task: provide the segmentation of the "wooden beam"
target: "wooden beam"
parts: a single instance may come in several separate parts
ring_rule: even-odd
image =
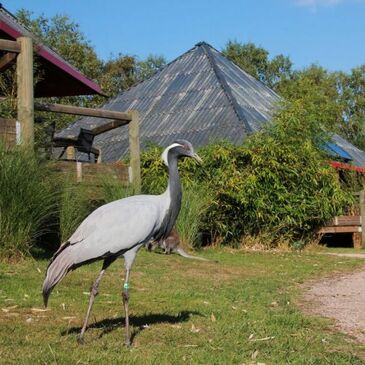
[[[32,38],[28,37],[20,37],[17,41],[21,49],[21,51],[17,58],[17,113],[17,119],[20,123],[20,130],[21,128],[20,137],[21,143],[28,146],[33,147],[34,143],[34,96],[33,73],[33,45]]]
[[[119,120],[129,122],[131,121],[131,117],[128,113],[106,110],[98,108],[90,108],[73,106],[69,105],[55,104],[45,104],[35,103],[35,110],[48,112],[52,112],[68,114],[96,117],[102,118]]]
[[[361,227],[356,225],[357,226],[333,226],[323,227],[317,232],[320,233],[324,234],[327,233],[348,233],[361,232]]]
[[[134,193],[140,193],[141,189],[141,182],[140,159],[140,153],[139,130],[139,113],[133,110],[129,112],[132,120],[129,124],[129,139],[130,161],[130,180],[133,187]]]
[[[130,121],[122,120],[113,120],[111,121],[106,123],[91,129],[94,135],[98,135],[107,131],[117,128],[126,124],[130,123]]]
[[[1,39],[0,40],[0,50],[10,52],[20,53],[21,51],[21,45],[16,41]]]
[[[4,72],[5,71],[15,63],[17,55],[16,53],[11,53],[9,52],[4,55],[4,56],[0,58],[0,72]]]

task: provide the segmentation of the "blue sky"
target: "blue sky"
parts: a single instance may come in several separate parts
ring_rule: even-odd
[[[98,55],[104,59],[119,53],[135,55],[142,59],[150,54],[163,55],[169,62],[192,47],[199,41],[206,41],[220,51],[230,39],[242,42],[252,42],[267,49],[271,56],[281,53],[290,57],[297,69],[315,63],[332,70],[350,71],[354,67],[365,64],[365,0],[135,0],[131,1],[111,0],[3,0],[3,5],[12,12],[22,8],[33,11],[35,15],[43,14],[48,17],[58,14],[66,14],[79,24],[83,32],[95,48]]]

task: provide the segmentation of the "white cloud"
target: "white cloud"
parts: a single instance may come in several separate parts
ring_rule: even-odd
[[[348,2],[346,3],[352,2],[356,2],[356,0],[294,0],[295,3],[300,6],[307,7],[313,10],[315,10],[319,7],[328,7],[337,5],[341,3]],[[357,0],[357,2],[361,1],[362,2],[364,0]]]

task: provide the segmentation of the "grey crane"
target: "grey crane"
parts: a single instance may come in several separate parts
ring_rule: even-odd
[[[78,339],[82,344],[93,302],[98,293],[98,286],[107,268],[120,256],[124,256],[125,264],[125,274],[122,295],[125,314],[125,329],[126,337],[125,344],[130,346],[130,337],[128,304],[129,296],[128,292],[130,271],[137,253],[141,247],[152,239],[159,240],[166,238],[173,227],[180,210],[182,194],[177,164],[179,158],[190,157],[201,163],[201,158],[195,153],[192,144],[185,140],[177,140],[163,151],[162,158],[169,171],[169,181],[166,191],[160,195],[136,195],[109,203],[98,208],[85,219],[66,242],[62,244],[49,263],[43,285],[43,297],[45,306],[47,306],[49,296],[52,290],[68,272],[86,264],[99,260],[103,260],[102,268],[91,288],[89,303],[85,319]]]

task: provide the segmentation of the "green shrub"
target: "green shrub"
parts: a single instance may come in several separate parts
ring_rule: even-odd
[[[320,148],[326,141],[327,137],[311,112],[304,109],[302,105],[294,103],[281,109],[275,117],[275,124],[269,126],[260,132],[248,137],[241,147],[223,141],[203,147],[198,151],[204,161],[203,165],[199,166],[186,159],[179,167],[183,184],[187,186],[204,186],[211,195],[208,206],[200,220],[200,230],[209,233],[212,239],[221,241],[225,244],[237,245],[243,241],[245,236],[250,237],[271,232],[270,245],[277,244],[283,236],[297,246],[299,241],[301,246],[308,241],[319,226],[334,216],[342,213],[347,206],[353,203],[352,194],[341,186],[336,171],[328,165],[328,158]],[[142,154],[142,180],[144,190],[161,193],[167,184],[167,173],[159,157],[161,149],[154,147]],[[194,198],[186,197],[186,204],[193,202]]]
[[[24,148],[17,148],[9,150],[0,145],[0,255],[4,257],[10,257],[19,254],[26,254],[35,242],[36,238],[55,227],[46,227],[45,225],[56,212],[56,195],[52,187],[49,171],[46,162],[41,160],[31,151]]]
[[[268,231],[272,232],[273,241],[280,240],[281,235],[293,242],[306,242],[317,228],[334,216],[343,212],[346,207],[352,203],[352,195],[341,186],[336,171],[329,166],[327,157],[320,148],[327,139],[326,135],[310,114],[299,105],[293,104],[279,111],[275,118],[275,124],[249,137],[243,146],[229,149],[230,158],[226,162],[227,175],[223,178],[215,181],[215,203],[208,212],[208,226],[226,242],[240,242],[245,235],[255,235]]]

